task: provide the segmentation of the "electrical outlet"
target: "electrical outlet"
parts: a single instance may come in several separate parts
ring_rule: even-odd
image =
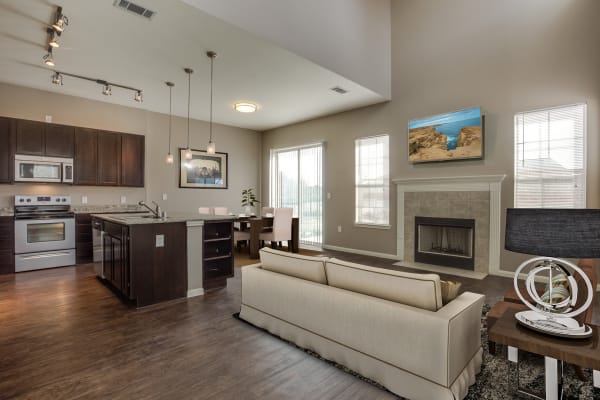
[[[88,197],[84,195],[84,196],[81,197],[81,203],[83,204],[87,204],[88,202]]]
[[[327,192],[327,199],[331,199],[331,193],[329,192]]]
[[[167,194],[168,193],[163,193],[162,196],[162,200],[165,201],[166,201],[168,197]]]
[[[52,115],[46,115],[45,118],[45,122],[50,123],[52,123],[53,118]]]
[[[121,204],[125,204],[127,203],[127,199],[126,196],[121,196],[120,199]]]
[[[155,247],[164,247],[164,235],[162,234],[158,235],[156,235],[156,242]]]
[[[340,225],[338,225],[337,229],[339,234],[340,233],[342,232],[342,226]]]

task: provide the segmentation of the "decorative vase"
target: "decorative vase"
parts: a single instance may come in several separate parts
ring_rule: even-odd
[[[246,215],[250,215],[254,213],[254,207],[248,205],[244,207],[244,212]]]

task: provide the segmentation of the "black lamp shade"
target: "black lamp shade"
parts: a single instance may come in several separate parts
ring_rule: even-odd
[[[505,243],[505,249],[515,252],[541,256],[567,258],[600,258],[600,209],[541,209],[507,208]]]

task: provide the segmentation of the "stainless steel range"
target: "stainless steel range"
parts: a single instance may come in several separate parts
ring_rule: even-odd
[[[75,249],[75,224],[74,213],[70,210],[71,200],[70,196],[24,196],[16,195],[15,200],[15,268],[16,272],[72,265],[76,264]]]

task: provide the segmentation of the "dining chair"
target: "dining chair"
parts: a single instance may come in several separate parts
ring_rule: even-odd
[[[261,216],[267,216],[267,214],[270,214],[270,216],[273,216],[274,208],[272,207],[262,207],[261,210]]]
[[[241,244],[243,244],[249,248],[248,243],[249,245],[250,237],[250,232],[247,230],[234,230],[234,242],[238,250],[241,250]]]
[[[198,213],[201,214],[205,214],[212,215],[212,209],[209,207],[199,207],[198,209]]]
[[[276,247],[276,243],[286,241],[288,242],[288,250],[291,250],[292,228],[293,208],[275,208],[273,211],[273,224],[272,231],[268,232],[261,232],[259,236],[261,241],[270,241],[272,247]]]
[[[222,216],[223,215],[228,215],[229,212],[227,207],[214,207],[213,210],[213,214],[216,215]]]

